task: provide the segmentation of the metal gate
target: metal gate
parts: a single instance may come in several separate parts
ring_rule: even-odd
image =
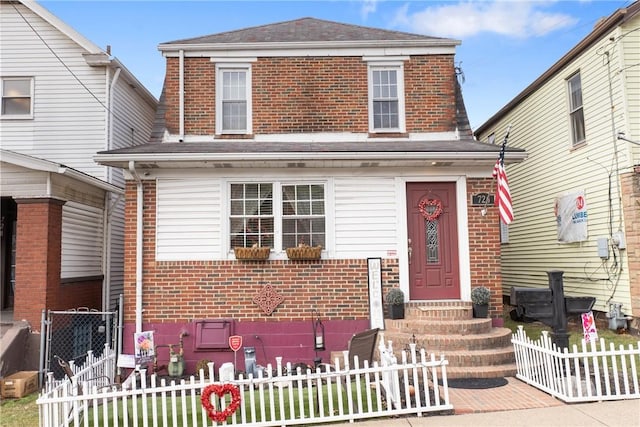
[[[80,365],[85,361],[90,350],[96,358],[104,352],[105,344],[109,344],[110,348],[117,350],[119,325],[117,311],[104,312],[82,308],[63,311],[47,311],[45,320],[43,315],[42,335],[44,340],[41,356],[41,371],[44,376],[51,371],[56,379],[62,379],[66,374],[58,362],[58,359]]]

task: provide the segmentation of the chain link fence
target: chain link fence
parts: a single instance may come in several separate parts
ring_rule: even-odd
[[[41,371],[46,378],[46,373],[53,372],[55,380],[64,379],[65,372],[58,362],[58,358],[66,362],[73,362],[77,365],[82,365],[91,350],[96,357],[103,353],[105,344],[109,344],[110,348],[117,349],[119,325],[117,311],[105,312],[83,308],[64,311],[47,311],[41,330],[45,337],[43,356],[41,360]]]

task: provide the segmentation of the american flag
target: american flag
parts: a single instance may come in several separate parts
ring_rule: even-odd
[[[510,126],[508,126],[500,152],[499,158],[497,160],[493,170],[493,177],[497,179],[497,184],[495,201],[495,205],[498,206],[500,218],[504,224],[510,224],[514,218],[511,197],[506,173],[504,165],[504,160],[505,150],[509,134]]]

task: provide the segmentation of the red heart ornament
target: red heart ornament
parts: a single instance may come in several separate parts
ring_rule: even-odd
[[[237,410],[240,405],[240,392],[238,387],[228,383],[226,384],[212,384],[204,388],[201,394],[201,402],[206,411],[209,418],[210,419],[217,422],[223,422]],[[215,394],[219,399],[223,399],[228,392],[231,396],[231,403],[223,410],[216,410],[211,402],[211,395]]]

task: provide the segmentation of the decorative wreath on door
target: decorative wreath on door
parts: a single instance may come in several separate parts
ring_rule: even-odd
[[[429,221],[433,221],[437,219],[443,212],[443,206],[441,201],[436,199],[423,199],[418,205],[420,213],[425,219]]]

